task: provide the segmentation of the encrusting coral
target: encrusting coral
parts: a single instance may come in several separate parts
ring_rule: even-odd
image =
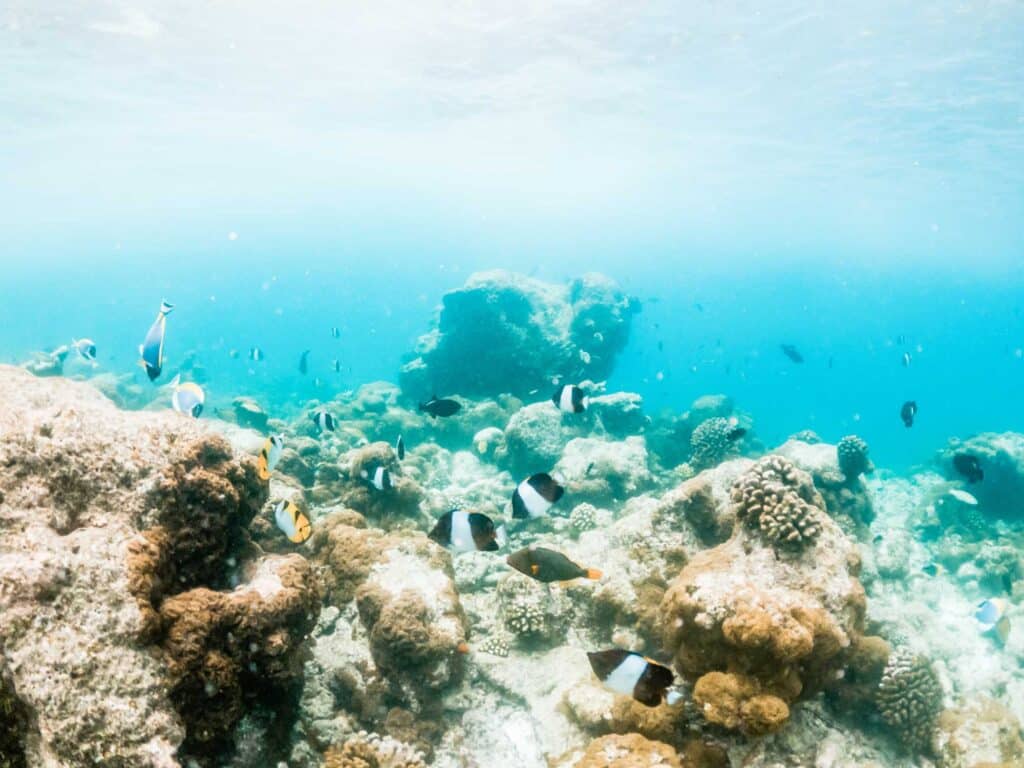
[[[731,492],[731,499],[735,505],[737,518],[752,527],[758,528],[769,541],[780,547],[802,547],[820,534],[822,512],[804,497],[814,498],[813,489],[801,484],[799,470],[789,461],[779,456],[768,456],[759,461],[738,479]]]
[[[938,717],[943,708],[943,690],[933,667],[926,658],[906,648],[901,648],[891,653],[876,694],[878,710],[885,721],[913,751],[929,752]]]
[[[681,768],[682,765],[674,749],[666,744],[648,739],[636,733],[630,734],[612,734],[595,739],[582,753],[571,753],[564,756],[554,763],[554,768]]]
[[[939,764],[943,768],[1016,768],[1024,763],[1024,735],[1019,721],[1008,708],[997,701],[986,697],[976,697],[956,708],[943,711],[939,717],[933,742]]]
[[[852,481],[861,475],[873,471],[873,466],[868,456],[868,447],[865,441],[856,435],[849,435],[844,437],[838,442],[836,447],[838,464],[841,471],[848,481]]]
[[[760,682],[756,679],[745,675],[720,672],[708,672],[697,681],[693,691],[693,700],[706,720],[732,730],[738,730],[748,735],[759,736],[776,731],[786,722],[790,713],[786,702],[777,696],[763,692]]]

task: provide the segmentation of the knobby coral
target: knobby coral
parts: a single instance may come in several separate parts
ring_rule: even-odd
[[[324,768],[426,768],[423,755],[412,747],[393,738],[372,733],[361,732],[340,746],[332,747],[325,756]]]
[[[778,456],[768,456],[759,461],[738,479],[731,492],[731,498],[736,506],[736,516],[750,527],[757,528],[773,545],[798,548],[815,539],[820,533],[822,511],[800,496],[800,482],[797,469],[790,461]]]
[[[735,426],[729,419],[722,417],[712,417],[700,423],[693,432],[690,439],[691,447],[691,464],[700,469],[708,468],[719,463],[733,451],[735,443],[729,436]]]
[[[842,438],[836,446],[839,468],[850,482],[860,475],[872,471],[873,466],[868,456],[868,447],[865,441],[856,435],[849,435]]]

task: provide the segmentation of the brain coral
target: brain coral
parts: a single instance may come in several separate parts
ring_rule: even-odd
[[[805,498],[814,499],[813,487],[801,482],[801,472],[789,461],[779,456],[769,456],[760,460],[737,480],[731,492],[731,498],[736,508],[736,518],[757,529],[774,545],[784,547],[801,547],[816,538],[820,531],[823,512]]]
[[[918,751],[930,751],[932,736],[935,730],[938,717],[943,708],[943,689],[930,662],[926,658],[901,647],[891,654],[877,691],[876,702],[883,719],[894,729],[911,749]]]

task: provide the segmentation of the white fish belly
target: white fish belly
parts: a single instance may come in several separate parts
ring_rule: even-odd
[[[546,515],[552,504],[546,499],[527,481],[523,481],[518,488],[519,494],[530,517],[538,517]]]
[[[606,687],[619,693],[632,696],[636,685],[645,671],[647,663],[641,656],[630,655],[616,668],[612,672],[604,683]]]

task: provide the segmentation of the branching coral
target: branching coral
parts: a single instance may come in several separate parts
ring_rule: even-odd
[[[837,445],[837,457],[840,470],[849,482],[862,474],[873,471],[873,466],[868,456],[868,447],[865,441],[856,435],[849,435],[842,438]]]
[[[737,518],[751,527],[758,528],[767,539],[777,546],[798,548],[815,539],[821,531],[821,511],[801,497],[798,491],[799,481],[796,468],[790,461],[778,456],[770,456],[762,459],[738,479],[731,492],[731,498],[735,505]]]
[[[722,417],[712,417],[700,423],[690,436],[691,456],[690,463],[698,469],[704,469],[718,464],[733,451],[735,443],[729,438],[734,426],[729,419]]]
[[[427,768],[422,754],[408,745],[386,736],[383,737],[375,733],[361,732],[340,746],[332,747],[325,756],[324,768]]]
[[[929,751],[939,712],[943,710],[943,689],[934,670],[928,659],[902,647],[892,653],[885,668],[876,696],[876,703],[885,722],[893,728],[910,748],[916,751]]]

